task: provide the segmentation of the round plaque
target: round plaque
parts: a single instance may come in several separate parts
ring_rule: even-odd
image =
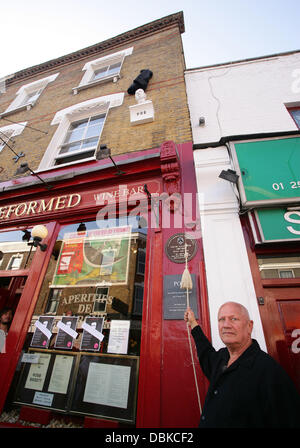
[[[185,243],[187,246],[187,252],[188,256],[187,260],[190,261],[194,257],[197,252],[197,244],[196,240],[188,238],[184,233],[177,233],[170,237],[167,242],[165,246],[165,250],[166,254],[170,261],[177,263],[185,263]]]

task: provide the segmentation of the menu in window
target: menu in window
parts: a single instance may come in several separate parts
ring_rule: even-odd
[[[127,354],[130,325],[130,320],[112,320],[110,324],[110,330],[108,346],[107,351],[109,353],[123,354]]]
[[[39,355],[39,362],[37,363],[31,364],[25,385],[25,388],[40,391],[42,391],[44,384],[49,364],[51,356],[51,354],[43,353]]]
[[[129,387],[131,367],[125,366],[96,363],[91,362],[89,368],[83,401],[98,404],[122,408],[127,409]]]

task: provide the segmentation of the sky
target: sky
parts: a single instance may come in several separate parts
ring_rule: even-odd
[[[1,44],[0,77],[2,77],[100,42],[170,14],[183,11],[185,24],[185,32],[182,36],[187,68],[192,68],[289,51],[300,50],[300,0],[143,0],[137,1],[115,0],[111,1],[97,0],[12,0],[1,2],[0,8],[1,26]]]

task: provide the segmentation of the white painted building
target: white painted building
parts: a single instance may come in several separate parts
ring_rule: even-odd
[[[253,337],[258,341],[262,349],[267,350],[276,357],[276,345],[280,338],[276,342],[269,323],[265,323],[267,316],[274,304],[269,304],[270,289],[265,279],[254,281],[255,270],[249,261],[254,252],[247,246],[244,229],[241,223],[239,193],[237,186],[218,177],[222,170],[238,170],[232,160],[232,149],[236,141],[248,141],[252,142],[268,139],[299,136],[300,118],[300,51],[187,70],[185,74],[193,137],[195,167],[196,171],[198,191],[203,199],[200,209],[212,336],[213,345],[218,349],[223,345],[218,334],[217,313],[221,304],[230,300],[239,302],[245,305],[254,321]],[[281,247],[279,242],[274,251],[280,253]],[[295,241],[294,250],[296,245],[300,252],[300,241]],[[258,296],[262,296],[262,301],[260,306]],[[259,250],[267,245],[258,245]],[[258,264],[262,262],[257,254]],[[294,303],[299,308],[300,301]],[[281,281],[277,277],[274,283]],[[276,315],[273,320],[281,318]],[[282,332],[287,335],[288,330]],[[266,164],[266,170],[270,169]]]

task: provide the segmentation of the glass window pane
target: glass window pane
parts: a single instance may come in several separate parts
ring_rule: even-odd
[[[89,148],[96,148],[98,140],[98,136],[97,138],[94,138],[88,139],[84,141],[83,141],[81,149],[83,150]]]
[[[117,73],[119,73],[121,64],[121,62],[118,63],[110,65],[109,69],[108,70],[107,75],[111,75]]]
[[[262,255],[258,256],[258,260],[259,268],[261,275],[262,279],[283,278],[295,278],[300,277],[300,254],[287,255],[283,254],[279,254],[277,255]]]
[[[106,76],[106,74],[108,67],[106,67],[108,66],[104,67],[95,71],[94,74],[93,80],[101,79],[101,78]]]
[[[69,152],[75,151],[81,149],[81,141],[78,142],[64,145],[61,149],[59,153],[59,154],[63,154]]]
[[[30,241],[30,228],[23,231],[0,232],[0,270],[6,270],[25,269],[29,268],[34,255],[37,249],[31,245],[28,245],[28,242],[32,242],[32,238]]]
[[[94,137],[99,136],[101,132],[102,128],[102,126],[101,124],[97,124],[99,125],[89,126],[85,135],[85,138]]]
[[[82,222],[78,221],[73,224],[62,226],[57,237],[35,308],[27,339],[23,350],[28,352],[32,339],[36,320],[45,315],[54,318],[54,324],[51,330],[52,335],[49,343],[43,352],[54,354],[59,347],[59,354],[80,355],[84,361],[87,354],[90,361],[84,369],[74,370],[69,379],[74,385],[74,391],[81,390],[80,386],[86,387],[89,375],[96,375],[95,380],[101,382],[97,375],[106,375],[106,371],[111,372],[116,359],[122,364],[114,370],[116,384],[122,384],[124,372],[130,368],[120,367],[125,366],[134,359],[137,367],[140,354],[142,319],[144,297],[144,275],[137,274],[136,270],[138,253],[146,253],[147,237],[147,229],[139,227],[139,217],[122,217],[122,219]],[[57,324],[64,317],[76,317],[74,329],[78,335],[69,346],[56,346],[64,339],[58,338],[58,329]],[[137,398],[138,376],[134,374],[131,395],[122,400],[125,411],[127,403]],[[93,338],[83,327],[83,323],[97,330],[105,337],[101,340]],[[106,398],[107,402],[112,402],[117,398],[112,395]],[[111,414],[117,421],[120,408],[116,406],[116,415]],[[81,401],[70,397],[74,406]],[[107,368],[102,367],[102,356],[106,361]],[[123,388],[123,394],[129,394],[129,389]],[[97,415],[97,406],[92,411],[92,415]],[[74,409],[80,413],[82,408]],[[143,254],[140,261],[144,264]],[[99,369],[94,368],[99,362]],[[111,393],[116,393],[113,387]]]
[[[296,109],[298,110],[292,110],[291,113],[299,128],[300,128],[300,109]]]
[[[95,153],[95,149],[91,150],[93,151],[84,151],[77,153],[79,154],[71,155],[71,154],[65,157],[64,157],[57,159],[56,160],[55,165],[60,165],[77,161],[84,160],[88,158],[93,157]]]

